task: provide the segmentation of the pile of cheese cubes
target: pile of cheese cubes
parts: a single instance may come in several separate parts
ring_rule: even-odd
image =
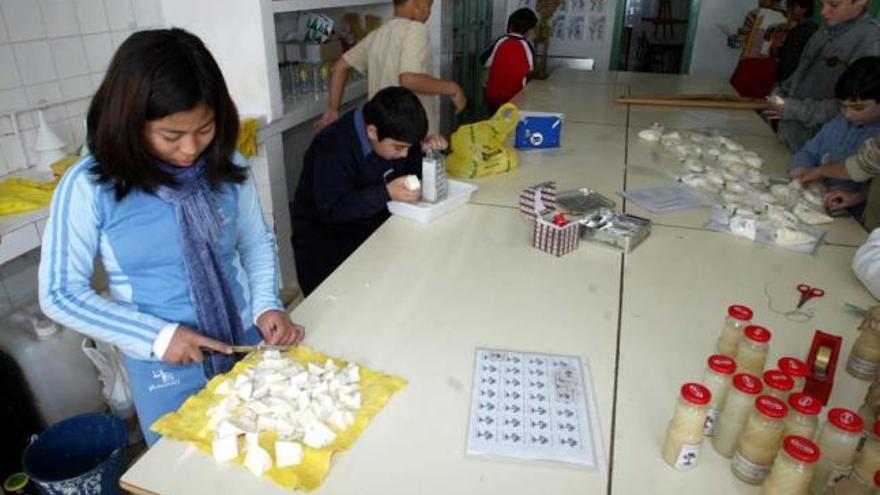
[[[245,454],[244,465],[257,477],[273,466],[280,467],[300,465],[304,454],[302,444],[318,449],[328,446],[336,437],[338,433],[352,424],[361,405],[359,367],[351,364],[341,369],[329,358],[323,366],[310,363],[304,366],[274,350],[262,351],[256,365],[218,384],[213,393],[224,396],[219,403],[209,410],[209,424],[216,433],[212,447],[215,460],[222,462],[238,458],[241,448]],[[258,444],[259,433],[272,430],[277,433],[274,464],[271,455]]]

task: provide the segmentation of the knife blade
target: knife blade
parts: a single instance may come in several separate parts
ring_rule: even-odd
[[[294,347],[294,345],[267,345],[257,345],[247,346],[243,345],[235,346],[231,346],[233,353],[248,353],[258,351],[276,350],[282,352],[284,352]]]

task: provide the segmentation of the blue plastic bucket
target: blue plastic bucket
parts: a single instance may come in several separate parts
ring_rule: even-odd
[[[118,484],[123,466],[123,452],[128,440],[128,431],[122,419],[106,414],[92,413],[72,417],[52,425],[36,438],[25,450],[23,457],[23,468],[44,495],[94,495],[121,494]]]

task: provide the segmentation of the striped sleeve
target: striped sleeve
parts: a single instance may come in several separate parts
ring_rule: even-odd
[[[274,234],[265,223],[252,174],[240,186],[238,204],[238,220],[237,245],[242,265],[246,274],[251,295],[252,314],[255,319],[264,312],[271,309],[284,309],[278,295],[280,284],[279,268]],[[236,154],[235,161],[238,166],[246,166],[244,159]]]
[[[70,169],[64,176],[55,191],[43,240],[39,272],[39,296],[41,308],[48,317],[87,336],[113,344],[129,356],[138,359],[157,359],[152,353],[152,344],[160,329],[170,323],[161,319],[118,304],[97,294],[90,284],[93,273],[93,263],[98,250],[100,235],[100,216],[98,202],[99,187],[89,176],[89,168],[94,162],[92,158],[86,158]]]

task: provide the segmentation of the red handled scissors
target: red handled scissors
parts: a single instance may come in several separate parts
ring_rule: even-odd
[[[815,298],[819,298],[825,296],[825,291],[821,289],[812,287],[808,285],[804,284],[797,285],[797,291],[801,294],[799,302],[797,306],[798,309],[802,307],[808,300]]]

